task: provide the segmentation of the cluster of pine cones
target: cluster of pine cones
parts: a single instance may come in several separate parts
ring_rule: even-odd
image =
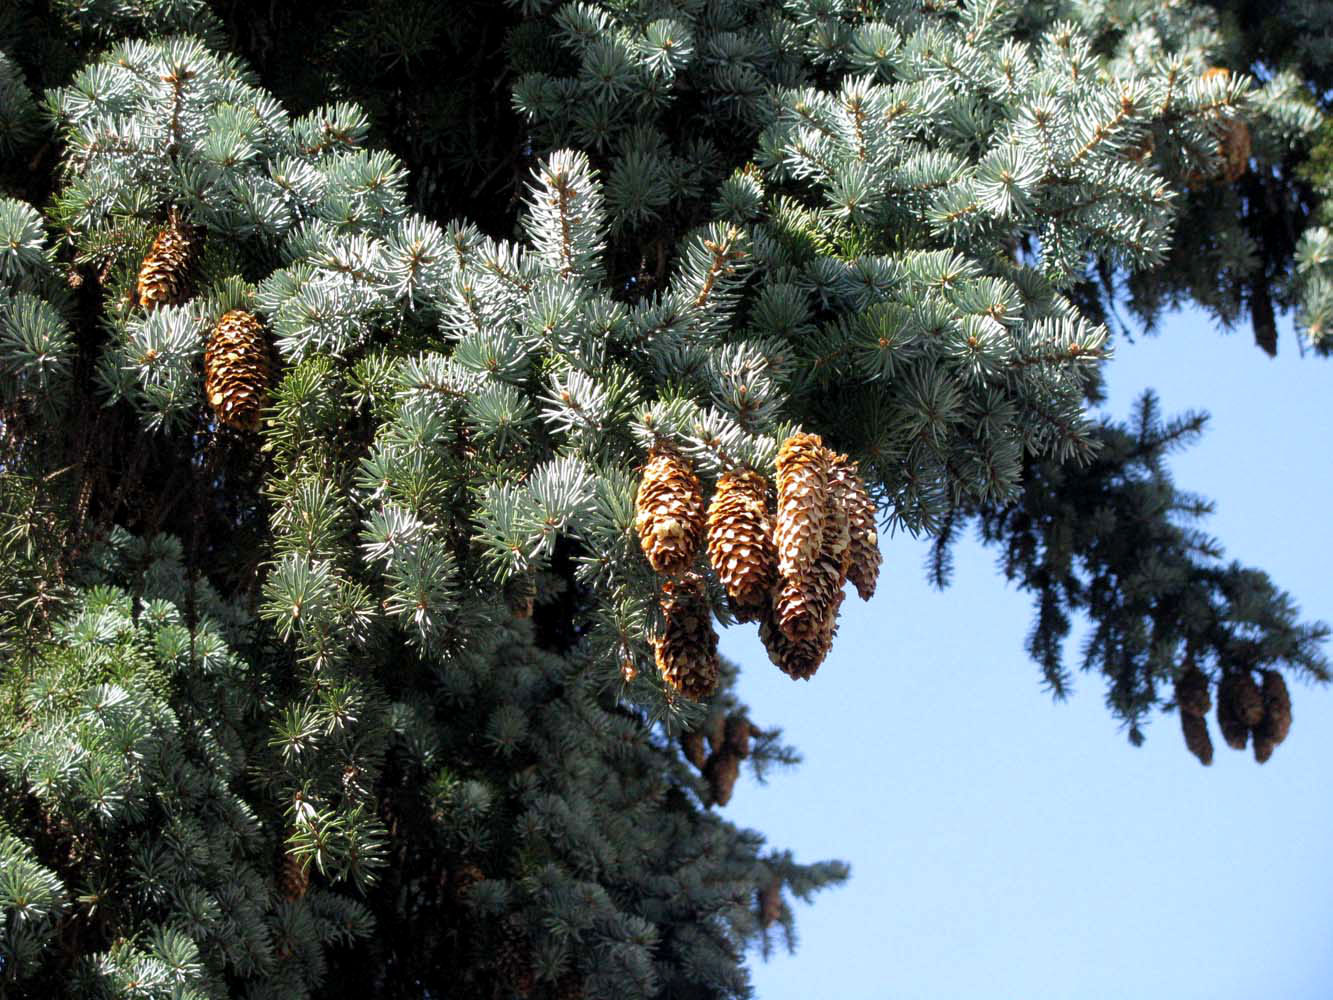
[[[708,782],[712,801],[720,806],[729,802],[739,775],[741,762],[750,756],[752,737],[760,734],[746,717],[737,713],[727,716],[717,713],[706,726],[682,733],[680,740],[685,757],[699,770]]]
[[[1291,724],[1291,701],[1283,677],[1277,670],[1262,670],[1261,684],[1257,684],[1249,669],[1224,673],[1218,684],[1216,721],[1226,744],[1235,750],[1244,750],[1252,735],[1254,757],[1261,765],[1270,758],[1275,748],[1287,737]],[[1212,764],[1213,748],[1205,717],[1212,705],[1208,677],[1196,666],[1190,666],[1176,682],[1175,696],[1187,748],[1205,765]]]
[[[204,359],[204,387],[205,395],[220,424],[243,430],[257,430],[271,375],[269,348],[262,325],[255,315],[237,308],[219,318],[207,341]],[[197,251],[197,235],[194,229],[184,223],[173,208],[166,226],[156,237],[140,268],[136,289],[137,303],[147,311],[166,304],[178,304],[188,296],[190,269]]]
[[[761,473],[747,467],[722,474],[706,512],[700,481],[688,461],[669,445],[657,445],[649,456],[638,491],[636,527],[643,550],[654,570],[667,578],[662,585],[663,629],[655,641],[656,664],[667,684],[695,701],[710,695],[718,683],[717,635],[712,623],[705,576],[693,568],[704,538],[710,565],[726,592],[730,609],[739,621],[756,623],[771,660],[792,678],[809,679],[831,648],[845,583],[850,580],[865,601],[874,593],[880,564],[874,504],[849,457],[830,451],[816,434],[796,433],[783,443],[778,455],[775,497]]]

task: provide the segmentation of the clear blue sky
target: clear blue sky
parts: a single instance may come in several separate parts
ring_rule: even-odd
[[[1294,684],[1292,733],[1265,766],[1223,744],[1210,717],[1216,761],[1205,769],[1185,750],[1175,714],[1155,717],[1143,748],[1133,748],[1104,707],[1101,677],[1080,674],[1071,700],[1052,703],[1022,645],[1030,620],[1029,598],[1004,583],[991,552],[970,539],[958,546],[955,584],[939,593],[924,581],[925,542],[900,535],[883,541],[885,560],[877,596],[867,605],[849,596],[833,653],[810,683],[791,681],[769,664],[751,626],[724,632],[722,652],[743,665],[739,692],[760,725],[780,725],[806,761],[759,786],[747,771],[726,812],[806,860],[840,857],[852,864],[851,882],[798,907],[798,951],[751,962],[760,1000],[974,998],[1013,1000],[1329,1000],[1333,989],[1333,690]],[[1119,343],[1108,369],[1110,413],[1123,419],[1140,390],[1155,387],[1167,414],[1202,408],[1213,415],[1205,438],[1171,462],[1177,484],[1215,499],[1217,511],[1204,527],[1226,544],[1227,555],[1266,569],[1299,602],[1305,617],[1333,621],[1333,472],[1329,391],[1333,363],[1299,355],[1289,327],[1272,362],[1255,347],[1248,329],[1220,335],[1202,315],[1169,316],[1160,336]]]

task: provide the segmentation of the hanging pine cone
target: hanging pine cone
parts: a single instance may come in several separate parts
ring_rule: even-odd
[[[749,757],[751,750],[751,732],[752,728],[747,718],[743,714],[735,713],[726,718],[725,727],[724,746],[731,750],[742,760]]]
[[[303,898],[310,886],[310,877],[309,868],[293,851],[290,847],[285,847],[281,859],[278,879],[279,889],[283,899],[288,902],[294,902]]]
[[[676,581],[667,581],[663,586],[663,631],[654,643],[657,667],[662,676],[670,686],[692,700],[700,700],[712,694],[718,683],[719,667],[717,651],[718,638],[713,626],[704,581],[696,572]]]
[[[270,377],[269,350],[262,324],[252,313],[237,309],[224,314],[214,328],[204,349],[205,394],[220,423],[242,430],[258,430],[261,410],[267,401],[267,391]]]
[[[1263,705],[1263,714],[1259,723],[1255,728],[1253,748],[1256,760],[1261,764],[1267,761],[1276,747],[1285,740],[1289,732],[1291,723],[1291,705],[1289,693],[1282,675],[1277,670],[1263,670],[1261,694]]]
[[[1252,146],[1251,133],[1245,121],[1237,117],[1222,117],[1220,111],[1214,113],[1218,116],[1211,128],[1217,140],[1218,154],[1222,162],[1218,176],[1227,183],[1234,183],[1248,172]],[[1218,76],[1225,80],[1230,78],[1230,70],[1224,67],[1212,67],[1201,75],[1204,81]],[[1207,179],[1196,171],[1186,177],[1193,185]]]
[[[712,801],[719,805],[726,806],[732,796],[735,784],[739,776],[741,759],[736,753],[726,747],[721,751],[712,755],[706,763],[704,775],[709,784]]]
[[[1234,749],[1241,750],[1246,748],[1249,730],[1258,724],[1263,714],[1263,700],[1258,688],[1248,670],[1224,673],[1218,687],[1217,720],[1225,742]]]
[[[830,485],[835,503],[846,512],[849,530],[849,564],[846,573],[863,601],[869,601],[875,591],[882,558],[878,543],[876,506],[867,493],[862,477],[846,455],[835,455],[831,468]]]
[[[1211,709],[1211,701],[1208,678],[1196,665],[1192,665],[1176,680],[1175,697],[1180,713],[1202,717]]]
[[[812,640],[827,630],[830,619],[835,618],[841,604],[851,556],[849,520],[846,507],[838,502],[834,491],[829,489],[823,514],[820,546],[808,571],[800,577],[790,578],[784,575],[781,587],[775,602],[775,609],[780,628],[786,636],[794,641]]]
[[[450,884],[454,901],[458,903],[465,902],[469,891],[474,885],[485,880],[486,876],[480,868],[474,864],[466,863],[451,871]]]
[[[652,450],[642,476],[636,502],[637,511],[635,525],[644,552],[656,573],[675,577],[689,570],[704,532],[705,518],[700,482],[688,462],[669,446],[659,445]]]
[[[537,591],[535,574],[529,571],[522,571],[506,580],[503,589],[504,600],[515,620],[531,619],[533,613]]]
[[[1180,716],[1185,743],[1188,750],[1205,766],[1210,765],[1213,759],[1213,747],[1209,734],[1206,721],[1202,715],[1181,711]]]
[[[529,997],[535,985],[535,980],[530,943],[520,921],[511,917],[502,925],[494,956],[498,979],[508,986],[520,997]]]
[[[758,905],[760,922],[762,927],[769,928],[779,919],[781,911],[781,883],[776,879],[766,885],[758,891]]]
[[[828,488],[828,452],[819,436],[798,432],[782,443],[777,459],[777,511],[774,532],[779,572],[785,580],[799,581],[809,573],[820,548]]]
[[[726,742],[726,715],[720,711],[716,711],[707,718],[706,731],[710,752],[719,752]]]
[[[759,635],[771,661],[793,679],[808,679],[813,676],[828,654],[836,628],[836,607],[822,630],[811,639],[793,640],[783,632],[772,609],[767,609],[759,623]]]
[[[192,229],[181,221],[174,208],[169,215],[167,226],[159,232],[141,265],[136,286],[138,304],[147,311],[165,304],[178,305],[186,295],[188,274],[195,252],[195,237]]]
[[[583,978],[574,971],[570,971],[561,976],[557,982],[553,994],[554,1000],[584,1000],[585,995]]]
[[[701,727],[681,733],[680,742],[684,756],[694,766],[702,771],[707,759],[707,751],[705,745],[705,735]]]
[[[773,525],[767,507],[767,482],[759,473],[747,469],[722,475],[707,513],[707,546],[711,565],[726,590],[734,612],[739,621],[752,621],[756,619],[773,585],[776,573],[777,556],[772,537]]]

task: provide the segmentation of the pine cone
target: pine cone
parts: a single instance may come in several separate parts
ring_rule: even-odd
[[[1263,713],[1261,720],[1254,730],[1254,753],[1257,761],[1262,764],[1270,757],[1276,746],[1283,742],[1289,733],[1291,722],[1291,705],[1289,693],[1282,676],[1277,670],[1263,670],[1262,675],[1262,691]]]
[[[751,750],[751,727],[747,718],[743,715],[737,713],[726,717],[724,745],[737,755],[742,760],[749,757]]]
[[[281,859],[278,879],[279,889],[283,899],[288,902],[294,902],[303,898],[310,886],[310,875],[308,866],[289,848],[285,848]]]
[[[205,347],[205,394],[220,423],[244,430],[258,430],[261,410],[266,403],[270,376],[269,351],[262,324],[253,314],[240,309],[227,312],[217,323]]]
[[[503,589],[504,600],[515,620],[531,619],[534,609],[537,589],[535,575],[528,571],[523,571],[508,579],[505,583]]]
[[[1206,722],[1202,715],[1181,711],[1180,716],[1185,743],[1190,752],[1205,766],[1210,765],[1213,759],[1213,748]]]
[[[509,986],[520,997],[528,997],[536,984],[529,939],[519,920],[511,918],[505,921],[501,929],[495,953],[495,963],[498,976],[501,982]]]
[[[724,807],[730,801],[740,770],[740,757],[728,748],[724,748],[721,752],[713,754],[707,761],[704,772],[704,777],[708,781],[713,802]]]
[[[767,609],[759,624],[759,634],[771,661],[793,679],[808,679],[813,676],[828,654],[836,628],[836,606],[821,632],[809,639],[793,640],[783,632],[772,609]],[[841,592],[837,595],[839,605],[842,597]]]
[[[1251,134],[1245,120],[1234,117],[1220,117],[1212,126],[1217,139],[1218,151],[1222,164],[1219,176],[1224,182],[1233,183],[1241,178],[1248,171],[1252,145]],[[1207,80],[1215,77],[1230,78],[1230,70],[1224,67],[1211,67],[1202,74],[1202,79]],[[1206,179],[1197,173],[1191,173],[1187,179],[1195,184]]]
[[[585,995],[583,978],[574,971],[566,972],[557,982],[554,991],[554,1000],[584,1000]]]
[[[1211,709],[1211,701],[1208,678],[1196,665],[1192,665],[1176,680],[1175,697],[1180,713],[1202,717]]]
[[[820,548],[828,489],[828,452],[817,435],[797,432],[781,445],[777,459],[777,513],[774,532],[779,572],[785,580],[799,581],[809,573]]]
[[[772,537],[773,525],[767,507],[767,482],[759,473],[748,470],[726,473],[718,480],[716,492],[707,513],[707,545],[711,565],[726,590],[736,617],[743,622],[755,620],[772,587],[776,574],[777,555]]]
[[[451,874],[450,882],[454,900],[461,903],[465,901],[469,891],[474,885],[485,880],[486,876],[478,866],[469,863],[456,868]]]
[[[159,232],[142,263],[137,280],[137,302],[144,310],[151,310],[163,304],[179,304],[186,295],[188,272],[194,256],[195,242],[193,230],[182,222],[174,209],[170,213],[166,227]]]
[[[638,490],[635,526],[646,556],[656,573],[668,576],[681,575],[690,569],[704,532],[705,518],[700,482],[687,461],[671,448],[659,445],[650,453]]]
[[[722,711],[716,711],[707,718],[707,727],[706,732],[710,752],[718,752],[726,743],[726,717]]]
[[[830,489],[827,494],[819,549],[809,571],[799,578],[783,577],[775,608],[780,628],[793,641],[812,640],[824,632],[840,606],[851,557],[849,520],[846,507],[837,501],[834,490]]]
[[[718,638],[713,626],[704,582],[696,572],[679,580],[666,582],[663,586],[664,599],[662,608],[665,620],[662,633],[654,642],[657,668],[669,685],[692,700],[700,700],[712,694],[718,684],[719,668],[717,650]]]
[[[758,890],[758,902],[759,916],[762,927],[766,928],[770,927],[779,919],[781,911],[781,883],[776,879]]]
[[[834,503],[846,512],[849,529],[849,564],[846,573],[863,601],[869,601],[875,591],[882,558],[878,543],[876,506],[868,495],[863,480],[853,463],[844,455],[835,455],[831,470],[830,483]]]
[[[705,735],[701,727],[682,733],[679,739],[685,758],[695,767],[702,770],[707,760],[707,751],[705,747]]]
[[[1249,730],[1258,724],[1263,714],[1263,703],[1261,694],[1248,670],[1224,673],[1218,687],[1217,720],[1225,742],[1234,749],[1241,750],[1246,748]]]

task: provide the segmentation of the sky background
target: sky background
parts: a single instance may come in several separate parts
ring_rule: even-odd
[[[726,814],[806,861],[840,857],[851,863],[851,881],[797,905],[798,953],[750,963],[760,1000],[971,998],[1090,1000],[1329,1000],[1333,986],[1333,691],[1294,683],[1292,732],[1265,766],[1224,745],[1210,712],[1215,762],[1205,769],[1186,751],[1175,714],[1153,717],[1144,747],[1134,748],[1104,706],[1101,676],[1077,674],[1071,699],[1053,703],[1022,645],[1032,617],[1029,597],[1006,584],[991,552],[971,538],[957,544],[954,584],[941,593],[925,583],[926,541],[900,535],[882,540],[885,557],[877,594],[869,605],[849,596],[833,651],[812,682],[793,682],[769,663],[751,626],[724,632],[721,652],[742,665],[739,694],[760,726],[778,726],[806,758],[798,769],[774,773],[763,787],[746,771]],[[1330,460],[1329,362],[1302,356],[1288,326],[1275,361],[1255,348],[1248,328],[1221,335],[1202,314],[1167,316],[1160,336],[1118,342],[1108,369],[1108,413],[1123,420],[1143,388],[1157,389],[1165,415],[1204,409],[1213,415],[1204,438],[1170,460],[1177,484],[1215,500],[1217,511],[1202,526],[1225,544],[1227,556],[1264,569],[1298,601],[1305,618],[1333,621],[1333,464]]]

